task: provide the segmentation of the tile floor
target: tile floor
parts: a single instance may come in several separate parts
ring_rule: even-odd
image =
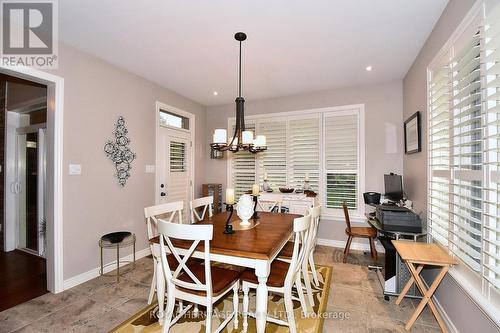
[[[7,310],[0,313],[0,332],[94,332],[106,332],[122,322],[146,305],[152,273],[152,258],[143,258],[137,262],[135,270],[129,270],[117,284],[114,277],[99,277],[59,294],[47,294]],[[368,271],[367,266],[370,262],[370,256],[353,250],[348,264],[342,264],[342,250],[319,246],[315,255],[318,264],[331,265],[334,269],[327,310],[330,318],[325,320],[324,333],[339,332],[405,332],[404,323],[411,315],[416,305],[414,301],[405,300],[400,307],[394,304],[396,299],[392,298],[389,302],[384,300],[375,272]],[[430,312],[426,309],[413,327],[412,332],[439,332],[436,321]]]

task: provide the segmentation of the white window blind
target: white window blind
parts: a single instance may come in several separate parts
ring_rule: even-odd
[[[485,99],[484,108],[485,129],[484,154],[484,164],[487,170],[484,188],[483,219],[483,243],[484,263],[483,275],[486,280],[500,290],[500,6],[498,6],[487,16],[484,28],[484,61],[482,61],[484,70],[484,84],[483,95]]]
[[[309,183],[312,190],[319,194],[320,199],[324,206],[326,214],[340,214],[339,210],[343,201],[347,201],[350,207],[359,211],[360,175],[360,150],[359,145],[364,145],[359,139],[361,107],[348,107],[344,108],[333,108],[316,112],[307,111],[303,112],[269,114],[260,116],[251,116],[246,118],[252,121],[246,126],[252,129],[256,128],[259,135],[267,135],[267,151],[254,155],[244,152],[228,155],[230,165],[228,183],[235,188],[237,198],[245,192],[250,191],[254,182],[262,185],[265,172],[272,187],[277,191],[277,187],[286,186],[298,189],[303,188],[306,173],[309,174]],[[229,123],[235,123],[233,118]]]
[[[357,209],[357,207],[358,155],[359,144],[358,139],[358,113],[338,114],[325,115],[325,131],[324,135],[325,145],[325,153],[326,193],[326,208],[341,209],[344,200],[350,209]]]
[[[282,187],[286,187],[287,183],[287,122],[283,120],[271,120],[267,121],[259,121],[259,135],[265,135],[267,140],[267,150],[258,154],[260,169],[259,175],[260,183],[262,184],[265,172],[267,173],[268,181],[275,186]]]
[[[451,75],[450,65],[439,65],[438,69],[430,73],[429,92],[429,138],[430,177],[429,192],[429,204],[431,207],[428,218],[432,236],[444,245],[448,245],[449,220],[450,166],[450,114],[449,105],[451,97],[450,79]]]
[[[429,213],[430,230],[433,239],[443,244],[470,269],[481,282],[477,288],[493,305],[500,289],[500,204],[499,171],[500,151],[500,4],[490,8],[485,1],[483,11],[474,18],[468,27],[463,27],[462,34],[449,42],[449,50],[429,68],[428,94],[429,110]],[[470,282],[474,285],[474,280],[470,277]]]
[[[256,166],[255,155],[249,152],[245,151],[240,151],[236,153],[228,153],[232,155],[231,158],[232,179],[231,181],[235,190],[235,197],[238,198],[247,191],[252,189],[252,185],[256,182]],[[247,130],[255,130],[255,123],[246,123],[245,125]],[[234,126],[235,125],[231,126],[232,130],[227,132],[230,138],[234,132]]]
[[[319,188],[320,143],[320,117],[316,116],[303,119],[293,119],[289,121],[288,130],[288,151],[289,161],[288,165],[289,183],[291,187],[298,188],[303,186],[306,172],[309,172],[309,183],[313,191],[318,192]]]

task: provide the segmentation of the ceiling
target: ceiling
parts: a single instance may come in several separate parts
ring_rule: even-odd
[[[236,31],[245,31],[249,38],[243,44],[243,96],[249,101],[337,88],[370,84],[403,78],[423,45],[449,0],[269,0],[220,0],[204,1],[182,0],[65,0],[59,2],[60,27],[59,34],[62,41],[139,75],[205,105],[217,105],[233,102],[237,94],[238,45],[233,36]],[[370,73],[364,69],[369,65],[374,67]]]

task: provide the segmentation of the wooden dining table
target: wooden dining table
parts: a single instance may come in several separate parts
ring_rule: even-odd
[[[254,228],[246,230],[236,230],[234,234],[224,234],[225,224],[230,212],[222,212],[207,218],[196,224],[213,224],[213,238],[210,243],[210,257],[211,261],[254,269],[259,282],[256,297],[256,328],[258,333],[265,333],[268,303],[268,294],[267,281],[270,271],[271,264],[290,238],[293,232],[293,223],[294,219],[301,216],[295,214],[258,212],[258,223]],[[172,240],[172,244],[178,249],[181,255],[185,254],[192,243],[191,241]],[[203,250],[200,244],[200,251],[195,251],[193,257],[202,259],[204,255]],[[233,214],[231,221],[234,225],[240,222],[237,215]],[[150,241],[159,243],[158,236]],[[164,290],[164,286],[158,286],[160,290]]]

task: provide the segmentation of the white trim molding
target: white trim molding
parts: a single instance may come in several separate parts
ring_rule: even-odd
[[[0,71],[9,75],[47,85],[47,132],[48,142],[52,144],[47,148],[49,156],[53,155],[51,160],[47,160],[48,170],[54,170],[47,173],[47,193],[48,201],[53,203],[47,208],[46,217],[48,222],[47,227],[47,242],[48,242],[46,255],[47,261],[47,287],[50,292],[57,293],[63,291],[64,274],[63,267],[63,133],[64,87],[64,78],[42,71],[33,68],[20,66],[16,67],[0,65]]]
[[[96,267],[88,271],[64,280],[64,290],[69,289],[100,276],[100,267]],[[142,250],[136,251],[136,261],[147,256],[151,254],[149,246]],[[106,264],[104,269],[104,273],[108,273],[115,269],[116,269],[116,260]],[[124,257],[120,258],[121,261],[131,261],[129,262],[123,263],[123,265],[120,265],[120,268],[125,267],[132,262],[133,258],[133,253]]]

